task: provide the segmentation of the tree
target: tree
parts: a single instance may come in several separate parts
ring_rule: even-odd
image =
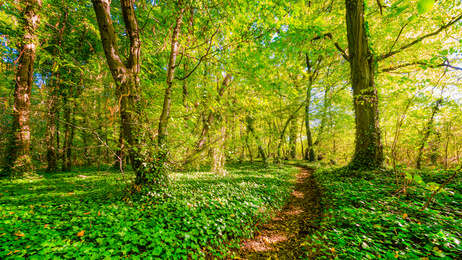
[[[375,85],[375,61],[369,45],[367,33],[365,25],[364,0],[346,0],[346,18],[347,32],[349,55],[348,60],[350,64],[351,76],[351,82],[353,89],[353,102],[355,114],[356,133],[355,136],[355,151],[350,165],[354,168],[374,168],[383,164],[383,151],[380,134],[377,88]]]
[[[31,113],[30,109],[31,103],[31,92],[33,84],[34,63],[38,44],[37,30],[39,25],[40,19],[39,13],[41,6],[41,0],[26,0],[21,2],[22,10],[22,17],[23,32],[21,45],[19,49],[20,53],[15,80],[14,102],[13,113],[12,136],[9,163],[6,170],[11,170],[16,175],[20,175],[32,171],[33,167],[30,152],[31,126],[30,127]]]
[[[353,90],[353,99],[355,115],[356,132],[355,137],[355,151],[350,166],[353,168],[374,168],[382,166],[383,160],[383,149],[381,141],[381,133],[379,123],[378,97],[375,82],[377,63],[389,58],[423,41],[424,39],[435,36],[444,30],[447,29],[462,19],[462,14],[460,14],[441,26],[436,30],[418,37],[409,43],[403,45],[395,50],[394,48],[404,29],[416,16],[411,16],[408,21],[401,29],[396,39],[388,50],[383,54],[377,54],[373,51],[369,40],[370,30],[365,21],[365,4],[364,0],[345,0],[346,12],[346,18],[348,45],[349,54],[347,55],[336,43],[336,46],[345,58],[350,63],[351,79]],[[420,64],[431,64],[431,62],[423,61],[402,62],[398,65],[383,70],[388,71],[409,66],[414,66]],[[433,4],[425,0],[420,0],[417,7],[419,15],[421,15],[427,12],[432,8]],[[382,7],[378,1],[381,14]]]
[[[139,105],[141,96],[139,85],[140,59],[141,45],[139,34],[140,30],[138,24],[135,13],[134,0],[121,0],[120,3],[125,25],[126,34],[130,42],[129,55],[128,60],[124,62],[119,54],[119,48],[117,41],[116,33],[111,15],[110,1],[106,0],[92,0],[93,5],[97,20],[102,43],[108,66],[110,70],[116,86],[116,97],[119,103],[119,110],[122,126],[124,139],[129,147],[129,156],[131,164],[137,176],[137,183],[141,184],[148,181],[142,169],[143,159],[135,147],[141,141],[138,135],[141,130],[141,115]]]

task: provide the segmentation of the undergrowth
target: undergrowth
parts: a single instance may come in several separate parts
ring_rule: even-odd
[[[362,172],[351,172],[343,170],[338,169],[317,169],[315,176],[323,191],[323,202],[327,210],[319,230],[307,237],[305,244],[307,250],[314,252],[322,251],[323,258],[336,259],[462,259],[462,181],[460,176],[452,181],[442,193],[437,194],[428,209],[420,210],[432,193],[432,189],[425,188],[414,181],[410,185],[405,193],[399,193],[391,172],[382,171]],[[442,183],[454,172],[439,170],[429,170],[417,171],[406,171],[412,175],[420,175],[425,183]]]
[[[261,165],[235,164],[227,167],[228,175],[219,175],[207,172],[196,172],[174,173],[170,175],[171,185],[161,192],[132,196],[127,195],[126,186],[120,173],[108,173],[91,171],[44,175],[34,178],[19,180],[0,180],[0,258],[5,259],[103,259],[107,258],[156,259],[200,259],[206,256],[221,258],[228,253],[230,247],[237,246],[237,237],[250,237],[255,230],[254,223],[270,216],[269,212],[276,208],[281,208],[294,184],[294,178],[298,168],[287,166],[270,166],[264,169]],[[129,181],[134,176],[125,176]]]

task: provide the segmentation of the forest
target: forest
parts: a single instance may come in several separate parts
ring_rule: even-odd
[[[405,259],[462,259],[462,1],[455,0],[119,0],[0,0],[0,259]]]

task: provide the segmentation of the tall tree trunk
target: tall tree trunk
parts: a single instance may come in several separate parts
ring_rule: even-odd
[[[60,94],[61,78],[61,74],[58,70],[51,73],[51,78],[49,83],[47,87],[49,89],[48,94],[48,107],[47,126],[46,133],[47,155],[47,172],[57,172],[57,159],[58,155],[57,151],[59,143],[55,143],[55,138],[57,138],[57,116],[59,98]],[[57,60],[60,59],[58,50],[62,47],[62,38],[67,25],[68,13],[66,9],[63,13],[61,22],[62,26],[58,31],[57,29],[56,35],[53,41],[60,48],[54,48],[53,53],[52,52],[54,58],[53,63],[52,70],[57,64]]]
[[[172,34],[171,41],[171,48],[169,61],[167,71],[167,78],[166,80],[167,86],[165,90],[164,100],[161,114],[159,119],[158,136],[159,159],[159,163],[162,164],[166,161],[168,149],[166,140],[167,136],[167,129],[171,106],[171,99],[173,84],[174,76],[176,65],[176,61],[179,51],[179,44],[178,40],[183,20],[184,9],[182,1],[179,2],[180,9],[178,12],[176,19],[176,23]]]
[[[125,157],[125,142],[123,136],[123,129],[122,125],[120,125],[120,129],[118,141],[118,146],[116,154],[116,159],[119,165],[119,168],[123,169],[123,168],[125,164],[124,162],[125,160],[124,155]]]
[[[220,134],[221,134],[219,141],[217,142],[213,148],[212,155],[213,161],[212,172],[220,174],[226,174],[225,165],[226,159],[224,151],[225,149],[224,144],[225,146],[226,136],[226,127],[223,125],[220,130]]]
[[[355,150],[353,158],[350,163],[350,167],[372,169],[383,166],[383,152],[379,122],[378,98],[376,87],[374,82],[375,72],[374,57],[368,44],[367,33],[365,25],[364,0],[345,0],[346,8],[346,19],[351,79],[353,90],[353,99],[355,115],[356,134],[355,135]]]
[[[322,55],[318,57],[317,61],[314,62],[310,60],[308,53],[305,53],[305,58],[307,70],[309,74],[307,88],[306,93],[305,116],[305,123],[307,139],[307,151],[308,155],[304,157],[311,162],[315,162],[315,157],[313,139],[310,124],[310,109],[313,85],[315,81],[319,74],[320,68],[323,59]]]
[[[449,145],[450,139],[452,135],[451,129],[452,123],[451,121],[447,122],[446,121],[445,128],[446,139],[445,148],[445,155],[444,166],[446,170],[448,167],[448,155]]]
[[[56,136],[57,132],[56,128],[57,120],[56,115],[58,98],[57,93],[57,88],[56,84],[58,84],[59,80],[59,75],[52,73],[52,79],[47,87],[49,89],[47,105],[48,114],[47,115],[46,140],[47,152],[47,172],[57,172],[57,155]]]
[[[56,100],[51,96],[48,102],[48,110],[47,121],[46,132],[47,162],[47,172],[57,172],[57,160],[56,145],[55,143],[56,139],[55,134],[56,136],[56,113],[55,115],[56,108],[56,104],[55,106]]]
[[[61,135],[60,128],[60,109],[59,105],[57,105],[55,115],[56,120],[55,121],[55,127],[56,147],[55,152],[56,150],[56,158],[57,164],[59,159],[62,159],[62,153],[60,139],[60,133]]]
[[[253,155],[251,149],[251,147],[249,141],[249,137],[251,134],[250,130],[248,130],[248,132],[246,136],[245,142],[248,152],[249,152],[250,162],[253,163]],[[245,148],[242,150],[245,151]]]
[[[284,124],[282,131],[280,133],[278,145],[277,150],[277,156],[276,161],[279,161],[281,158],[281,153],[283,141],[286,131],[289,125],[289,124],[297,114],[302,107],[306,107],[305,105],[307,101],[308,100],[304,100],[299,106],[289,117]]]
[[[317,135],[316,141],[314,143],[315,147],[316,146],[321,143],[323,136],[328,117],[327,115],[328,109],[329,108],[331,103],[331,99],[329,98],[329,94],[331,87],[332,86],[326,86],[324,91],[323,106],[321,113],[321,121]]]
[[[307,148],[308,156],[305,157],[311,162],[315,161],[315,157],[313,145],[313,140],[310,125],[310,107],[311,99],[312,81],[310,76],[310,81],[308,85],[306,95],[307,95],[306,99],[305,112],[305,123],[307,139]]]
[[[36,33],[40,19],[38,14],[42,4],[40,0],[25,0],[21,2],[22,18],[22,25],[24,29],[24,33],[22,39],[18,61],[18,66],[15,78],[15,87],[14,96],[13,117],[11,147],[8,163],[5,168],[15,176],[22,176],[24,173],[31,172],[33,168],[30,152],[30,126],[30,108],[31,104],[30,100],[33,81],[34,64],[38,42]]]
[[[71,127],[71,103],[69,102],[69,98],[72,94],[72,87],[71,85],[68,92],[64,94],[63,101],[64,107],[63,111],[64,113],[63,117],[64,115],[65,127],[64,134],[63,155],[62,153],[63,160],[62,167],[62,171],[70,171],[71,169],[71,141],[70,137]]]
[[[188,103],[188,94],[189,96],[188,89],[188,77],[186,77],[187,72],[188,74],[189,68],[189,59],[185,57],[186,61],[184,63],[184,68],[183,66],[184,71],[183,90],[183,105],[188,113],[190,109]],[[189,12],[188,31],[187,48],[190,48],[191,43],[191,39],[194,33],[194,9],[191,5],[189,8]],[[185,117],[185,121],[187,121],[189,117]],[[185,125],[186,125],[187,128],[187,122]]]
[[[289,131],[290,140],[289,143],[289,151],[290,159],[296,159],[297,142],[298,130],[298,117],[296,114],[293,119],[292,118],[291,123]]]
[[[91,164],[90,158],[90,154],[88,154],[92,151],[88,148],[89,146],[88,140],[90,140],[89,135],[87,132],[87,130],[81,130],[81,134],[82,134],[81,138],[83,139],[84,153],[84,165],[86,166],[90,166]],[[82,121],[82,123],[85,127],[87,123],[87,122],[86,118],[85,117]]]
[[[75,161],[75,153],[73,153],[74,146],[75,130],[76,120],[75,115],[77,108],[77,103],[74,98],[73,105],[73,107],[71,113],[71,117],[70,122],[72,125],[70,133],[69,142],[69,147],[67,155],[68,157],[68,170],[71,171],[73,166],[73,162]]]
[[[142,185],[149,185],[159,181],[156,176],[151,176],[150,173],[153,169],[143,169],[143,163],[146,159],[140,152],[141,149],[133,149],[140,144],[140,136],[142,131],[141,124],[141,118],[142,114],[138,105],[140,102],[140,92],[138,75],[140,70],[140,57],[141,43],[139,35],[139,28],[135,13],[134,0],[122,0],[120,1],[123,18],[125,26],[126,34],[130,41],[129,56],[125,64],[119,54],[119,48],[117,44],[116,35],[110,11],[110,0],[92,0],[93,5],[96,16],[107,63],[116,84],[116,96],[119,103],[119,110],[123,132],[123,137],[128,145],[128,156],[136,176],[135,184]]]

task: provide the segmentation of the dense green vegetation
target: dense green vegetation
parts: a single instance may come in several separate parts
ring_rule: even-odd
[[[236,247],[238,238],[251,236],[255,230],[254,224],[270,217],[273,210],[280,209],[291,190],[297,169],[289,166],[272,166],[262,169],[261,164],[237,164],[228,166],[226,175],[219,175],[209,172],[184,172],[171,174],[172,184],[162,192],[130,196],[124,191],[127,187],[123,179],[130,180],[134,174],[121,175],[115,172],[96,171],[87,169],[70,173],[54,174],[44,174],[36,178],[12,181],[4,180],[0,182],[0,258],[14,259],[24,257],[31,259],[81,258],[98,259],[111,257],[122,258],[128,256],[133,259],[187,259],[187,256],[197,259],[206,255],[222,256],[228,252],[228,247]]]
[[[343,259],[403,259],[462,258],[461,248],[462,78],[462,4],[460,0],[130,0],[1,0],[0,8],[0,258],[17,259],[127,258],[180,259],[226,258],[246,255],[242,238],[251,237],[261,223],[273,216],[274,210],[282,208],[280,228],[290,222],[292,234],[285,234],[283,228],[262,234],[275,233],[279,240],[265,237],[260,248],[283,249],[285,255]],[[302,245],[304,252],[288,253],[292,247]],[[306,203],[304,193],[310,194],[312,203]],[[310,174],[313,167],[317,169],[315,181]],[[311,167],[300,172],[295,166]]]
[[[421,171],[410,170],[409,173],[421,177],[427,184],[427,188],[414,181],[409,186],[406,192],[398,193],[391,172],[348,172],[338,168],[319,168],[316,173],[316,178],[323,189],[324,202],[327,209],[325,217],[321,224],[320,230],[307,237],[306,245],[313,246],[328,256],[341,259],[459,259],[462,255],[462,180],[461,175],[437,195],[427,209],[421,210],[434,189],[428,183],[444,183],[454,171],[428,169]]]

